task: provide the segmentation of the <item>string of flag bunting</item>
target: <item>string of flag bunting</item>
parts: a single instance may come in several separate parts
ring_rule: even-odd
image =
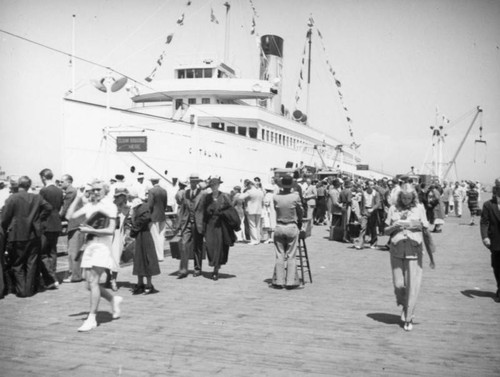
[[[303,76],[303,72],[305,68],[305,57],[306,53],[307,39],[306,39],[303,50],[301,62],[301,65],[297,87],[295,94],[295,103],[297,108],[298,104],[302,94],[303,79],[304,80]]]
[[[258,47],[261,58],[267,61],[267,59],[264,52],[262,48],[260,35],[257,30],[256,24],[256,20],[259,16],[257,12],[256,8],[253,2],[253,0],[249,0],[250,6],[252,10],[252,19],[251,24],[250,35],[255,35],[257,47]]]
[[[344,111],[348,126],[349,134],[353,141],[353,144],[355,144],[354,138],[354,134],[352,128],[352,119],[349,112],[348,108],[344,100],[343,94],[341,90],[342,84],[338,78],[333,68],[329,57],[327,53],[325,45],[323,40],[323,36],[318,28],[316,26],[316,30],[325,56],[326,62],[329,72],[332,76],[335,83],[337,87],[337,91],[342,107]]]
[[[150,82],[152,82],[157,72],[157,71],[162,65],[167,52],[168,45],[172,42],[175,33],[171,33],[167,35],[165,42],[165,46],[162,52],[156,62],[156,64],[152,71],[145,79],[145,81]],[[185,12],[184,10],[181,15],[178,18],[176,22],[176,26],[179,27],[184,26]],[[186,9],[190,6],[192,2],[189,0],[186,4]]]
[[[304,78],[304,74],[303,73],[305,69],[306,56],[307,44],[309,36],[309,30],[306,34],[306,38],[304,44],[301,61],[301,65],[297,87],[294,99],[295,99],[295,106],[298,107],[298,103],[300,100],[302,94],[302,90]],[[312,16],[313,15],[311,15],[308,20],[307,25],[311,29],[314,25],[314,20]]]

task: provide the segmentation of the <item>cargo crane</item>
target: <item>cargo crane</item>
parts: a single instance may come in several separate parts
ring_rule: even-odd
[[[445,172],[444,173],[441,178],[441,181],[444,181],[447,177],[451,169],[455,164],[457,158],[467,138],[476,121],[480,115],[482,116],[483,111],[480,106],[477,106],[475,115],[460,144],[451,161],[449,162]],[[475,143],[484,143],[486,146],[486,141],[482,139],[482,124],[480,127],[480,139],[475,141]]]

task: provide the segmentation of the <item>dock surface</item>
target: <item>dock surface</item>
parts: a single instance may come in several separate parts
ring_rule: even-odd
[[[123,267],[118,275],[119,289],[117,294],[124,297],[121,319],[112,320],[110,304],[102,299],[97,317],[99,326],[87,334],[76,331],[88,313],[89,295],[83,283],[61,284],[59,289],[46,291],[24,300],[11,295],[0,301],[0,375],[4,377],[17,376],[149,376],[477,376],[500,376],[500,304],[494,301],[496,285],[490,263],[489,251],[481,244],[478,226],[469,226],[467,218],[447,218],[443,233],[433,235],[437,246],[435,271],[430,269],[428,256],[424,256],[424,274],[413,331],[404,332],[393,293],[388,251],[374,249],[354,250],[347,244],[329,241],[327,226],[314,227],[312,236],[307,239],[313,282],[295,290],[277,290],[269,287],[274,265],[274,246],[267,244],[256,246],[238,244],[230,250],[229,261],[221,270],[219,281],[211,281],[207,260],[203,276],[177,280],[178,261],[167,256],[160,264],[162,274],[153,278],[158,294],[131,296],[130,288],[137,282],[130,265]],[[64,267],[67,256],[60,256],[59,269]],[[388,238],[380,237],[379,244],[383,245]]]

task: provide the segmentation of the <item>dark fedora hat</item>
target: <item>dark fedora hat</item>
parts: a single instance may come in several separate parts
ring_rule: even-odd
[[[285,175],[281,178],[280,182],[280,186],[283,188],[291,188],[293,185],[293,177],[290,175]]]

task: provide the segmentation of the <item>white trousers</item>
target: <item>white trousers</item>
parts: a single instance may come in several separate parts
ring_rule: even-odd
[[[252,214],[253,215],[247,214],[248,224],[249,222],[249,228],[250,242],[253,243],[260,243],[261,235],[260,231],[261,223],[261,214],[256,215]]]
[[[164,221],[162,222],[152,222],[150,226],[150,232],[152,236],[155,247],[156,253],[157,253],[158,261],[164,261],[164,246],[165,234],[166,222]]]

